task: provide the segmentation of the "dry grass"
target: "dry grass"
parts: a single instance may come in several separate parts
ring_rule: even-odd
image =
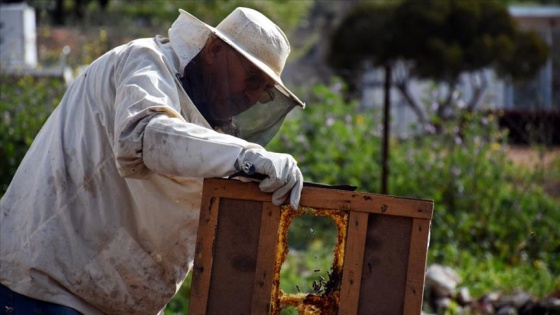
[[[552,148],[548,148],[538,149],[533,147],[523,146],[508,146],[508,157],[516,164],[523,165],[534,169],[538,167],[547,168],[553,168],[555,161],[557,164],[560,157],[560,147]]]
[[[556,198],[560,198],[560,147],[546,148],[539,148],[524,146],[508,146],[508,157],[514,164],[526,167],[536,172],[542,173],[542,179],[544,187],[548,194]]]

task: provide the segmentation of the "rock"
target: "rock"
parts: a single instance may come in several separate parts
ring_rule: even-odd
[[[504,306],[511,306],[516,309],[520,309],[524,306],[533,301],[533,297],[529,293],[521,291],[518,291],[511,294],[501,296],[495,304],[495,308],[500,308]]]
[[[460,287],[458,290],[457,296],[456,298],[459,305],[463,306],[468,305],[472,303],[472,299],[470,295],[469,289],[466,287]]]
[[[474,314],[490,315],[495,313],[495,309],[494,304],[500,298],[500,294],[495,292],[491,293],[489,293],[482,296],[475,302],[474,301],[473,306]]]
[[[560,314],[560,298],[551,296],[552,297],[548,297],[541,301],[541,306],[547,310],[550,311],[555,312],[551,314]]]
[[[539,304],[539,303],[534,302],[530,302],[525,305],[522,308],[518,309],[519,315],[547,315],[546,309]],[[550,315],[552,314],[547,314]]]
[[[457,285],[461,280],[461,278],[453,269],[436,264],[434,264],[427,269],[425,282],[426,288],[430,289],[434,294],[434,298],[443,297],[448,297],[452,296],[455,289]]]
[[[450,297],[439,297],[441,298],[437,298],[434,302],[435,308],[437,312],[437,314],[445,314],[445,313],[449,308],[451,306],[452,300]]]
[[[480,300],[485,302],[493,304],[493,305],[497,303],[501,296],[501,294],[497,292],[493,292],[483,295],[480,299]]]
[[[509,305],[505,305],[497,310],[496,315],[518,315],[517,309],[514,307]]]

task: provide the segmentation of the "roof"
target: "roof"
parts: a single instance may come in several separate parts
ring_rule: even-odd
[[[560,6],[511,6],[507,8],[513,17],[520,18],[560,18]]]

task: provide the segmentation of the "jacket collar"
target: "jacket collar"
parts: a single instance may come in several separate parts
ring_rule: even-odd
[[[179,68],[178,70],[181,75],[183,70],[188,64],[202,49],[211,33],[211,32],[208,28],[193,20],[186,18],[185,14],[180,14],[169,30],[168,33],[171,45],[174,52],[179,60]]]

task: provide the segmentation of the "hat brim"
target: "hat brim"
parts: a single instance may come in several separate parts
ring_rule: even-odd
[[[216,35],[234,49],[245,57],[252,63],[264,72],[268,76],[275,81],[276,85],[275,87],[282,93],[292,99],[295,103],[305,109],[305,103],[303,102],[293,93],[285,86],[282,80],[279,75],[264,63],[254,56],[235,43],[234,40],[222,32],[218,29],[207,24],[197,18],[191,14],[187,12],[182,9],[179,9],[180,14],[182,14],[210,30],[212,34]]]

